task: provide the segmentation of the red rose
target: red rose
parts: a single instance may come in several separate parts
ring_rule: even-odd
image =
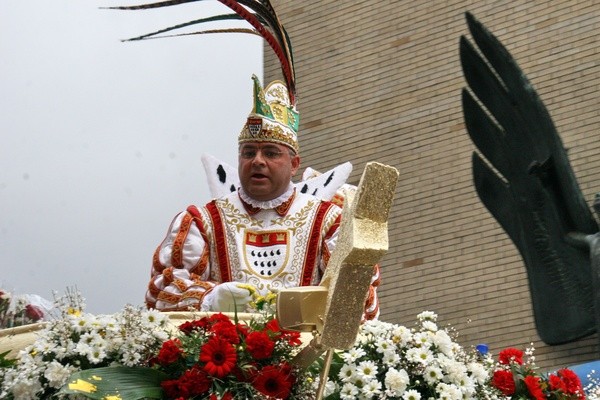
[[[258,359],[264,359],[268,358],[272,355],[275,344],[269,337],[265,332],[259,332],[255,331],[250,333],[246,338],[246,348],[253,358]]]
[[[217,337],[213,337],[202,346],[200,353],[199,360],[205,363],[203,369],[210,375],[218,378],[222,378],[229,374],[236,364],[237,356],[234,346],[230,343]]]
[[[528,390],[530,395],[536,400],[544,400],[545,396],[542,389],[540,385],[540,381],[541,381],[539,377],[529,375],[524,378],[524,382]]]
[[[172,339],[174,340],[169,340],[163,343],[157,357],[158,363],[162,365],[168,365],[173,363],[177,361],[181,355],[182,351],[180,347],[181,343],[178,339]]]
[[[30,319],[34,321],[36,321],[41,320],[44,316],[42,309],[37,306],[31,304],[27,304],[25,308],[25,315]]]
[[[512,361],[522,366],[523,362],[523,352],[515,348],[509,348],[502,350],[499,354],[498,358],[500,364],[509,365]]]
[[[294,382],[294,378],[289,367],[285,364],[280,366],[268,365],[266,366],[255,375],[253,382],[253,387],[262,394],[279,399],[286,399],[290,394],[292,386]]]
[[[512,372],[507,370],[498,370],[494,372],[492,379],[492,385],[501,391],[504,395],[509,396],[513,395],[515,392],[515,383]]]

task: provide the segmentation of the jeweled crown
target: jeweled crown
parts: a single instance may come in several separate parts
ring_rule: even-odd
[[[273,81],[263,89],[259,80],[255,75],[253,75],[254,87],[253,93],[254,97],[253,108],[238,138],[238,143],[251,142],[272,142],[282,144],[289,147],[297,153],[299,152],[299,146],[297,137],[299,122],[299,115],[295,108],[291,103],[287,87],[282,81]]]

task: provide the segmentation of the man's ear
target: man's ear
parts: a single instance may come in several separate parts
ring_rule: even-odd
[[[292,157],[291,161],[292,169],[291,168],[292,176],[294,176],[295,175],[300,167],[301,162],[300,157],[299,155],[296,155]]]

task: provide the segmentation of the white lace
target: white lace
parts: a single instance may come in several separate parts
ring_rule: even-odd
[[[240,186],[238,190],[239,195],[242,200],[253,207],[263,209],[273,209],[279,206],[285,202],[291,197],[294,192],[294,185],[290,182],[285,192],[277,198],[265,201],[260,201],[252,198],[244,192],[243,188]]]

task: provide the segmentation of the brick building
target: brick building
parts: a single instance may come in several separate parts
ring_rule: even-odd
[[[381,286],[382,320],[411,326],[417,313],[427,309],[439,313],[440,323],[454,325],[464,346],[486,342],[494,353],[507,346],[524,348],[533,342],[538,365],[543,368],[568,365],[598,358],[597,335],[570,344],[548,347],[541,342],[535,330],[524,265],[513,244],[477,198],[471,179],[471,154],[474,148],[465,130],[459,93],[465,85],[459,61],[458,44],[460,35],[468,35],[464,12],[470,11],[505,44],[534,85],[548,109],[563,140],[583,193],[591,204],[594,194],[600,191],[600,110],[600,44],[600,7],[592,1],[534,1],[524,0],[478,1],[299,1],[273,0],[293,42],[301,118],[300,139],[303,164],[323,171],[349,159],[355,165],[351,180],[357,184],[366,161],[378,161],[398,168],[400,177],[389,225],[390,250],[382,262],[383,281]],[[270,50],[266,50],[265,81],[281,78],[279,67]]]

